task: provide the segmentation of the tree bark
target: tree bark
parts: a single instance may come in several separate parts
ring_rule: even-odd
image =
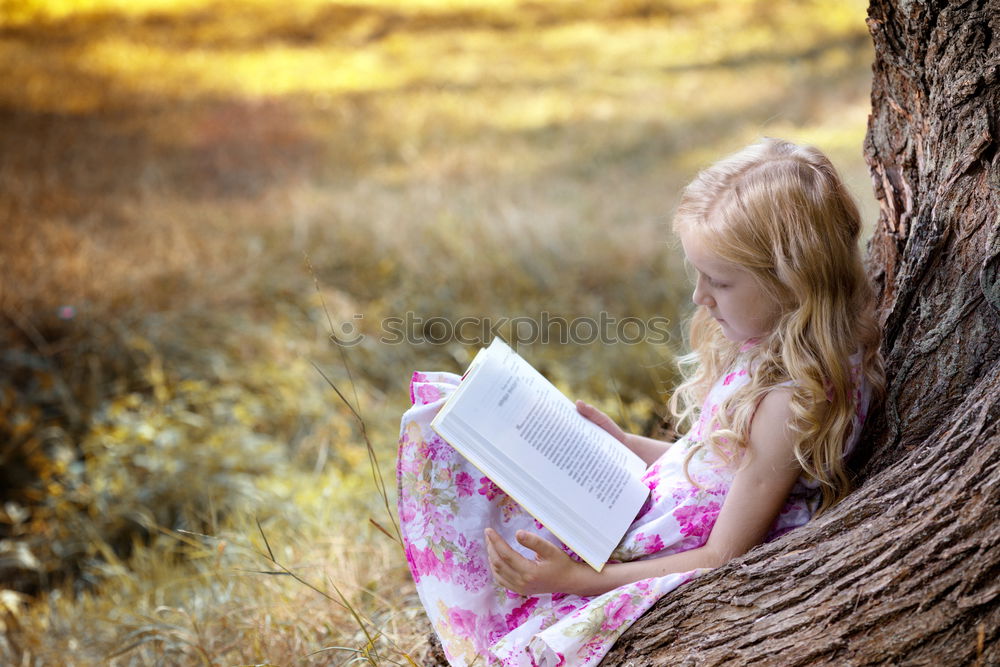
[[[872,108],[864,150],[882,212],[868,249],[869,273],[878,291],[889,386],[884,409],[874,413],[863,434],[857,462],[861,487],[830,512],[775,542],[763,546],[669,594],[622,636],[603,662],[607,665],[834,664],[999,665],[1000,657],[1000,244],[1000,173],[997,151],[1000,85],[1000,0],[922,3],[911,0],[871,0],[868,24],[875,45]]]

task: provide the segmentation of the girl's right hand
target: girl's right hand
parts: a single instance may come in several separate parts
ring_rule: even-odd
[[[624,444],[628,445],[627,439],[628,435],[606,414],[597,408],[588,404],[581,400],[577,400],[575,403],[577,410],[580,414],[596,424],[609,433],[618,440]]]

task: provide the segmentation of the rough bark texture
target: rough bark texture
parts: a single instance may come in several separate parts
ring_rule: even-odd
[[[1000,665],[1000,244],[1000,158],[997,151],[1000,90],[1000,1],[923,3],[900,0],[872,0],[868,24],[876,47],[872,108],[865,151],[882,211],[869,249],[869,271],[879,293],[889,385],[885,407],[866,426],[861,445],[860,488],[826,516],[675,591],[624,634],[603,665],[722,664],[829,664]]]

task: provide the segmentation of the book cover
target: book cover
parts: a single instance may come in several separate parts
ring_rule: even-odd
[[[479,351],[457,387],[430,425],[444,439],[592,567],[600,572],[650,492],[641,480],[646,464],[613,436],[579,414],[574,403],[500,339],[495,337],[490,346]]]

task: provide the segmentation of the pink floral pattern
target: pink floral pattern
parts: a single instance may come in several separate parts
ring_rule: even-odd
[[[482,533],[488,525],[527,557],[533,556],[513,539],[517,530],[531,530],[576,556],[499,488],[438,437],[428,425],[461,377],[448,373],[415,373],[411,385],[412,407],[403,415],[397,469],[400,520],[407,561],[423,604],[452,665],[554,666],[597,665],[623,631],[662,596],[698,575],[703,569],[642,580],[593,597],[559,593],[522,597],[495,584],[489,570]],[[707,541],[735,474],[733,469],[702,447],[691,456],[687,467],[694,485],[684,473],[684,462],[690,448],[698,439],[721,402],[750,378],[742,367],[722,375],[702,405],[702,421],[647,469],[643,480],[652,492],[612,557],[613,562],[656,557],[695,548]],[[800,479],[767,537],[771,540],[810,520],[818,496],[815,487]],[[863,417],[868,395],[858,388],[858,427]]]

